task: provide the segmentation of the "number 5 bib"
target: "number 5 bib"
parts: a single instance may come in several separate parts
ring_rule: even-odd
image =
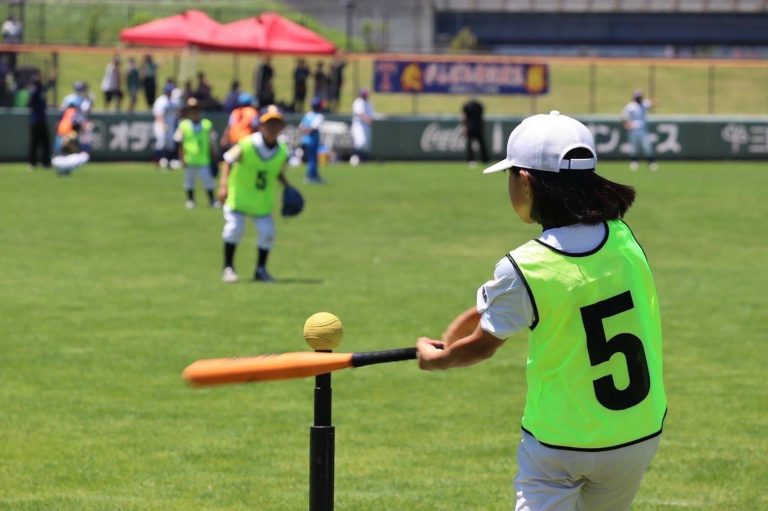
[[[626,224],[619,219],[606,223],[606,238],[603,244],[592,252],[568,255],[534,239],[507,255],[524,278],[534,309],[534,321],[530,330],[526,375],[528,389],[522,427],[546,446],[583,450],[599,450],[623,446],[644,440],[660,433],[667,405],[662,376],[662,339],[658,299],[652,275],[644,253]]]

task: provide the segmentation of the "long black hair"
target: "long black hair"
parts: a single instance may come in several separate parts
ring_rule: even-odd
[[[599,175],[593,170],[567,170],[556,173],[545,171],[514,168],[511,170],[517,174],[522,170],[529,172],[532,189],[532,199],[531,218],[545,228],[559,227],[577,224],[594,224],[623,217],[634,201],[636,193],[633,187],[613,182]],[[563,159],[593,158],[592,152],[584,148],[576,148],[567,153]]]

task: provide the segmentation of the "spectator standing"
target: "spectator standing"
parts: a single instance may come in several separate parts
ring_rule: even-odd
[[[7,18],[4,22],[1,29],[2,37],[3,44],[21,44],[23,37],[23,27],[21,21],[17,20],[14,14],[9,14]],[[7,52],[6,54],[8,58],[8,66],[10,71],[15,71],[17,60],[17,52]]]
[[[195,97],[195,92],[192,86],[192,80],[188,79],[184,81],[181,92],[181,104],[185,104],[191,98]]]
[[[304,58],[298,58],[296,64],[293,74],[293,91],[294,95],[293,100],[293,112],[302,112],[304,109],[304,104],[307,92],[307,82],[310,75],[310,70]]]
[[[121,86],[120,57],[116,55],[106,66],[104,76],[101,83],[101,89],[104,95],[105,109],[107,109],[114,99],[115,105],[115,110],[119,111],[121,107],[121,103],[123,98],[123,94]]]
[[[317,97],[324,101],[328,100],[329,77],[325,70],[323,61],[318,61],[313,75],[314,81],[314,97]]]
[[[278,140],[278,136],[285,126],[283,115],[275,105],[269,105],[259,118],[259,131],[242,139],[225,154],[219,184],[219,198],[224,204],[223,211],[225,224],[222,235],[224,246],[224,267],[221,280],[226,283],[236,283],[239,279],[234,268],[234,258],[237,245],[243,236],[246,220],[251,218],[258,232],[258,255],[254,280],[271,283],[274,279],[267,271],[266,265],[275,235],[275,225],[272,212],[275,203],[276,183],[280,183],[284,188],[290,186],[283,172],[289,159],[289,150],[285,143]]]
[[[223,103],[223,108],[227,113],[231,113],[238,106],[239,98],[241,92],[240,85],[239,81],[235,80],[231,84],[230,90],[226,96]]]
[[[30,114],[29,161],[29,166],[30,170],[34,170],[38,164],[38,160],[45,168],[49,168],[51,163],[51,145],[46,114],[47,109],[46,90],[44,85],[40,76],[36,75],[33,80],[28,103]]]
[[[336,52],[330,70],[329,97],[329,111],[334,112],[338,111],[343,83],[343,76],[346,63],[341,52]]]
[[[481,102],[478,101],[476,97],[472,97],[462,106],[462,127],[466,140],[466,159],[470,167],[476,166],[474,144],[476,143],[479,147],[480,157],[484,163],[488,163],[488,157],[484,134],[484,108]]]
[[[375,115],[376,115],[372,104],[369,99],[369,93],[367,89],[361,89],[357,97],[353,102],[352,109],[352,119],[351,132],[353,139],[353,146],[354,152],[350,159],[350,164],[355,166],[367,159],[370,151],[372,136],[372,125]]]
[[[301,142],[303,151],[307,165],[306,170],[305,183],[310,184],[322,184],[323,181],[319,174],[318,167],[319,163],[318,159],[320,146],[320,128],[325,119],[322,113],[323,107],[323,101],[318,97],[314,97],[311,102],[311,110],[304,115],[299,125],[299,130],[302,137]]]
[[[164,168],[173,167],[172,162],[176,159],[174,135],[180,107],[179,103],[176,99],[172,97],[176,86],[170,81],[164,85],[163,93],[155,101],[152,109],[154,118],[153,129],[155,140],[155,160],[160,167]]]
[[[184,170],[184,187],[186,195],[185,207],[190,210],[196,206],[195,197],[195,181],[198,176],[202,182],[208,197],[210,207],[219,207],[220,203],[215,199],[214,192],[215,183],[211,171],[211,166],[214,159],[213,126],[210,120],[202,117],[198,100],[190,97],[186,104],[186,118],[180,122],[173,139],[179,144],[178,155]]]
[[[0,52],[0,107],[10,106],[13,103],[10,97],[8,84],[7,81],[10,75],[8,61],[8,57]]]
[[[610,181],[596,173],[597,158],[593,136],[584,124],[556,112],[528,117],[509,135],[506,159],[486,169],[483,173],[506,172],[508,193],[512,208],[523,223],[541,225],[542,234],[504,255],[495,266],[493,278],[477,289],[475,306],[456,317],[443,334],[441,343],[423,336],[416,341],[420,369],[435,370],[474,365],[493,356],[513,333],[528,330],[527,395],[522,420],[522,437],[517,449],[518,473],[514,479],[517,510],[555,510],[628,511],[647,468],[658,449],[667,407],[663,378],[662,330],[658,297],[649,261],[623,217],[635,200],[634,188]]]
[[[129,98],[128,111],[134,113],[137,100],[138,92],[141,86],[140,75],[139,70],[133,57],[128,58],[128,68],[126,74],[126,86]]]
[[[145,100],[148,108],[152,108],[157,96],[157,65],[150,54],[144,55],[140,71],[140,76],[143,86]]]
[[[647,159],[650,171],[656,171],[658,166],[655,161],[655,157],[651,141],[648,135],[647,126],[647,111],[653,107],[651,100],[643,98],[643,92],[639,89],[634,91],[632,99],[624,108],[621,115],[622,122],[624,127],[627,132],[630,146],[630,169],[636,171],[639,167],[639,156],[641,149],[644,157]]]
[[[206,76],[204,72],[197,72],[197,87],[194,92],[193,96],[197,99],[200,105],[204,105],[211,101],[212,95],[212,87]]]
[[[271,105],[274,101],[274,91],[273,87],[274,69],[271,63],[272,61],[271,56],[267,55],[257,69],[254,78],[254,84],[255,96],[257,99],[259,105]]]

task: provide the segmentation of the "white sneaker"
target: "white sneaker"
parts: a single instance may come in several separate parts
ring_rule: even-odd
[[[638,162],[632,161],[631,163],[630,161],[629,167],[631,171],[637,171],[639,167],[639,166]]]
[[[217,209],[221,209],[222,205],[220,201],[216,200],[211,204],[211,206],[212,208]]]
[[[168,168],[169,162],[167,158],[160,158],[158,162],[158,163],[160,167],[165,169]]]
[[[360,164],[360,158],[358,155],[354,154],[350,157],[349,162],[351,166],[356,166]]]
[[[222,277],[222,281],[225,283],[236,283],[240,280],[232,267],[227,267],[223,270]]]
[[[182,168],[182,164],[180,160],[176,159],[174,159],[170,161],[169,165],[171,169],[177,170]]]
[[[185,203],[185,208],[187,209],[191,209],[195,208],[195,202],[190,200],[187,200]]]
[[[653,162],[649,164],[649,169],[654,172],[658,170],[658,164],[655,162]]]

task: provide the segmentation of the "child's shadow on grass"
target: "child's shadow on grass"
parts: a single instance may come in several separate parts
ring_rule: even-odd
[[[321,285],[325,282],[321,279],[305,278],[277,278],[269,284],[298,284],[317,285]],[[257,281],[252,281],[255,283],[261,283],[263,282]]]

